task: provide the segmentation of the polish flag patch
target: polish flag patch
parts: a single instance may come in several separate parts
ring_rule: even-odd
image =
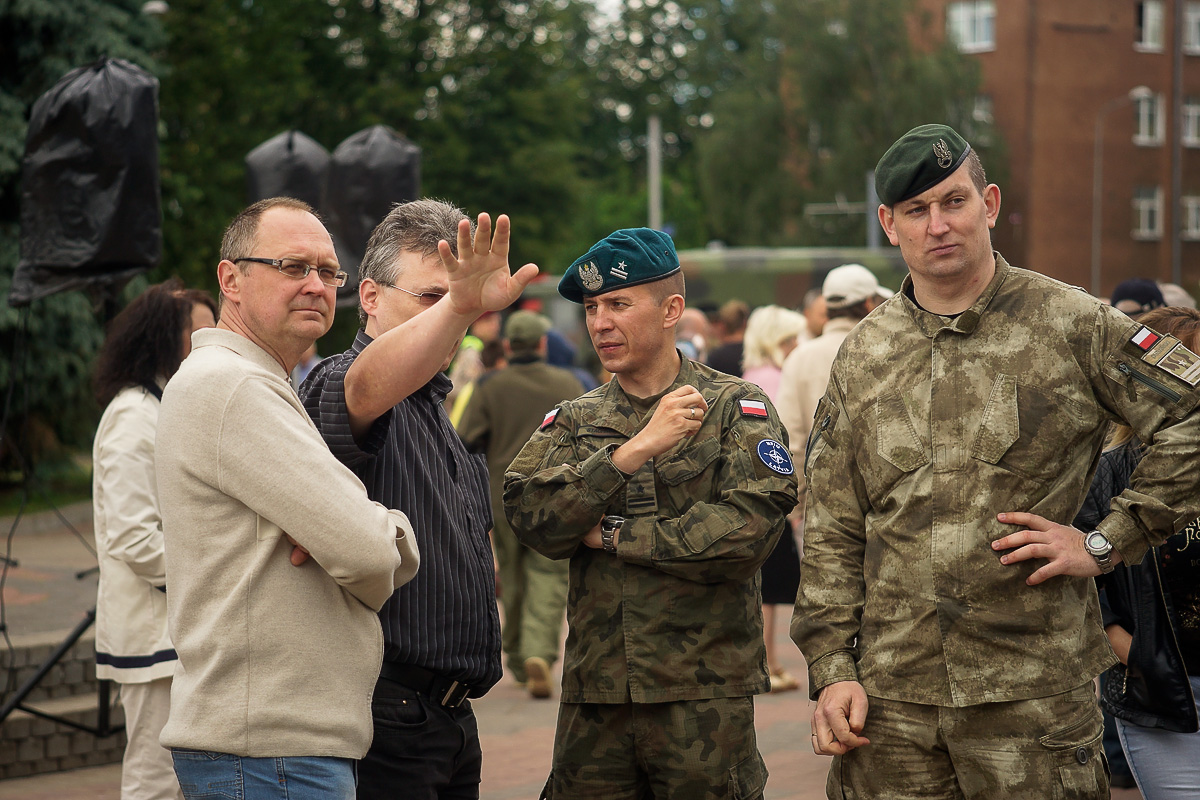
[[[539,430],[543,430],[553,424],[558,414],[560,409],[556,407],[546,414],[540,427]]]
[[[1132,342],[1142,350],[1147,352],[1160,339],[1159,335],[1148,328],[1143,326],[1132,338]]]
[[[765,403],[761,401],[747,400],[740,400],[739,403],[743,416],[750,416],[762,418],[767,418],[768,414]]]

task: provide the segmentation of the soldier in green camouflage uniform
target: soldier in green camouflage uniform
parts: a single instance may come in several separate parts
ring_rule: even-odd
[[[1172,337],[1160,337],[1074,287],[1011,266],[991,250],[989,232],[999,213],[999,189],[987,182],[967,143],[950,128],[930,125],[911,130],[886,154],[877,169],[881,223],[911,268],[902,290],[859,324],[840,350],[808,443],[804,468],[809,488],[804,565],[791,634],[807,658],[815,699],[813,750],[835,756],[826,787],[830,798],[1107,798],[1109,794],[1092,678],[1116,660],[1102,631],[1094,577],[1119,559],[1133,562],[1200,510],[1200,416],[1196,412],[1200,360]],[[1110,421],[1123,419],[1152,447],[1094,538],[1067,526],[1083,501]]]
[[[762,635],[758,568],[773,547],[796,500],[796,485],[785,432],[769,402],[757,387],[688,360],[674,348],[674,327],[683,309],[683,281],[670,237],[656,231],[637,229],[614,232],[575,263],[564,277],[559,292],[585,306],[589,332],[605,367],[617,376],[609,384],[553,410],[510,467],[505,479],[505,511],[520,541],[554,559],[570,558],[567,641],[561,707],[547,797],[616,800],[642,798],[760,798],[767,774],[754,739],[752,695],[769,689]],[[616,532],[601,533],[599,522],[626,519]]]

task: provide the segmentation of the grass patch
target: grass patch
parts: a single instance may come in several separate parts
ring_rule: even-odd
[[[0,517],[14,517],[20,510],[27,489],[28,495],[23,514],[27,515],[90,500],[92,476],[90,454],[77,453],[64,460],[37,465],[27,487],[22,486],[20,473],[0,473]]]

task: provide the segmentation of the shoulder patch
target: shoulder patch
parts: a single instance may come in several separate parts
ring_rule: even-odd
[[[782,475],[791,475],[795,471],[788,448],[773,439],[762,439],[757,446],[757,453],[764,464],[774,471]]]
[[[765,403],[761,401],[749,400],[740,400],[739,404],[742,416],[749,416],[761,418],[767,418],[768,414]]]
[[[1168,336],[1158,339],[1156,334],[1151,333],[1160,344],[1156,347],[1152,344],[1142,357],[1142,360],[1193,386],[1200,382],[1200,356],[1194,353],[1173,336]],[[1136,346],[1144,349],[1142,344]],[[1143,331],[1149,330],[1143,327]]]
[[[543,430],[551,426],[555,421],[560,410],[559,406],[548,412],[545,416],[538,430]]]
[[[1160,338],[1159,334],[1144,326],[1132,337],[1133,344],[1143,351],[1149,351]]]

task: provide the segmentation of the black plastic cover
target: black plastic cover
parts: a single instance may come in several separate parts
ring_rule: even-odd
[[[9,305],[18,306],[61,291],[123,281],[158,264],[163,250],[158,160],[158,80],[127,60],[107,59],[71,71],[33,105],[21,176],[20,259],[12,281]]]
[[[266,198],[284,196],[301,200],[320,211],[331,159],[329,152],[320,144],[300,131],[290,130],[276,135],[254,148],[245,158],[248,203],[253,203]]]
[[[385,126],[377,125],[358,132],[345,139],[333,152],[324,206],[330,218],[330,228],[334,237],[340,263],[352,275],[343,291],[352,290],[358,283],[357,270],[372,231],[396,203],[411,201],[419,197],[421,149],[414,143]]]

